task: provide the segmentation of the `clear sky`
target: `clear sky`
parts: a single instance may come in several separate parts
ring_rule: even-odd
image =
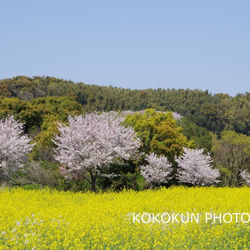
[[[156,88],[176,88],[208,90],[212,93],[227,93],[233,96],[238,93],[250,92],[250,0],[244,0],[143,0],[36,0],[8,0],[0,2],[0,79],[9,78],[19,75],[34,76],[52,76],[77,82],[134,89]]]

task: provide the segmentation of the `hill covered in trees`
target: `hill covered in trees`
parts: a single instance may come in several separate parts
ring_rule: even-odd
[[[176,112],[186,117],[194,123],[218,135],[224,130],[233,130],[239,133],[250,135],[250,93],[240,94],[232,98],[227,94],[212,94],[207,91],[185,89],[155,89],[135,90],[113,87],[103,87],[95,85],[89,85],[82,83],[75,83],[71,81],[50,77],[34,77],[18,76],[11,79],[4,79],[0,81],[0,95],[2,99],[5,97],[15,97],[21,100],[29,101],[34,98],[52,96],[66,96],[71,98],[82,105],[85,112],[98,111],[108,111],[113,110],[117,111],[128,110],[137,111],[152,108],[161,111],[167,110]]]
[[[68,115],[72,116],[90,113],[94,111],[120,111],[126,116],[125,125],[132,126],[142,142],[140,151],[144,153],[167,157],[176,174],[178,170],[175,157],[183,155],[183,148],[202,149],[205,154],[211,154],[214,167],[220,171],[220,186],[239,186],[245,183],[250,184],[250,93],[240,94],[234,97],[224,94],[212,94],[207,91],[185,89],[155,89],[135,90],[112,87],[104,87],[68,81],[51,77],[34,77],[18,76],[11,79],[0,80],[0,119],[12,115],[16,119],[24,124],[24,132],[29,135],[35,144],[29,157],[30,160],[25,171],[18,173],[15,183],[19,185],[34,183],[41,185],[47,185],[61,189],[82,190],[86,188],[84,180],[78,178],[71,182],[65,181],[59,173],[60,164],[55,160],[54,151],[56,147],[52,139],[59,133],[58,122],[62,124],[68,124]],[[99,176],[97,180],[97,186],[101,189],[129,187],[140,190],[144,184],[139,169],[140,164],[146,165],[145,158],[134,162],[130,161],[110,166],[114,174],[119,177],[112,179]],[[182,119],[176,119],[171,112],[176,112],[181,115]],[[174,177],[168,185],[177,184]],[[111,174],[105,172],[103,176]],[[1,179],[1,167],[0,169],[0,181]]]

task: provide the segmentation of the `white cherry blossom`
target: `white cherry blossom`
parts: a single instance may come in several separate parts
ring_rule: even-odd
[[[61,163],[61,167],[60,172],[67,178],[75,178],[82,177],[91,183],[93,192],[96,189],[95,184],[97,176],[100,175],[104,168],[108,169],[111,163],[119,162],[123,159],[129,159],[137,154],[140,146],[140,140],[136,135],[132,127],[125,127],[121,125],[125,118],[115,112],[103,113],[99,114],[95,112],[94,113],[78,116],[68,118],[69,126],[64,125],[59,123],[59,127],[58,127],[60,134],[53,140],[57,147],[55,151],[57,160]]]
[[[205,155],[203,153],[203,149],[197,149],[191,150],[193,149],[184,148],[184,154],[178,158],[176,160],[177,163],[179,168],[178,169],[177,178],[181,181],[179,182],[191,184],[194,186],[199,185],[197,186],[202,186],[218,182],[216,179],[219,177],[219,170],[217,169],[213,169],[212,166],[212,162],[213,162],[209,154]]]
[[[30,143],[30,138],[26,135],[23,134],[23,123],[16,121],[11,115],[10,117],[1,119],[0,122],[0,170],[2,178],[8,179],[10,178],[10,174],[14,172],[18,169],[22,167],[24,162],[28,160],[28,155],[32,148],[32,146]]]
[[[166,183],[171,179],[170,175],[172,171],[172,166],[169,162],[166,156],[157,156],[156,154],[152,153],[148,155],[145,158],[148,163],[149,164],[145,166],[141,166],[141,175],[145,178],[146,182],[150,183],[152,185],[151,186],[155,184],[162,184]]]

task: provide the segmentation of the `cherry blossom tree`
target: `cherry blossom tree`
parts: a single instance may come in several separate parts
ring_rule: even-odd
[[[70,179],[75,178],[83,178],[90,183],[93,191],[96,191],[96,180],[103,170],[109,169],[111,163],[116,163],[124,159],[128,160],[137,154],[140,146],[140,140],[136,135],[132,127],[125,127],[120,124],[124,121],[124,118],[115,112],[101,113],[102,114],[95,113],[87,114],[83,116],[68,117],[69,126],[64,125],[59,123],[58,129],[59,131],[59,135],[55,136],[54,143],[58,146],[55,150],[55,159],[61,163],[60,171],[63,176]]]
[[[172,166],[169,162],[166,156],[157,156],[156,154],[152,153],[148,155],[145,158],[148,163],[149,164],[145,166],[141,166],[141,175],[145,178],[146,182],[150,183],[151,187],[156,184],[164,184],[168,182],[171,178],[170,173],[171,175],[172,170]]]
[[[24,124],[14,120],[13,116],[9,116],[11,117],[1,119],[0,122],[0,169],[1,179],[8,181],[11,179],[11,175],[18,169],[22,167],[24,162],[28,160],[28,154],[31,150],[33,145],[30,144],[30,138],[26,135],[23,134],[23,126]]]
[[[250,175],[248,171],[246,170],[242,170],[244,171],[241,171],[240,175],[244,183],[248,186],[250,186]]]
[[[180,182],[184,183],[191,184],[194,186],[198,185],[202,186],[218,182],[216,179],[219,177],[219,170],[217,169],[213,169],[212,166],[213,161],[212,160],[209,154],[205,155],[204,153],[203,155],[203,149],[196,149],[192,150],[187,148],[184,148],[184,154],[178,158],[176,158],[176,161],[178,165],[177,176]]]

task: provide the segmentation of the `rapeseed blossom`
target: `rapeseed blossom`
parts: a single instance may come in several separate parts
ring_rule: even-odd
[[[247,220],[250,213],[250,189],[246,187],[242,188],[216,188],[212,187],[192,188],[175,187],[168,189],[162,188],[158,190],[147,190],[140,192],[125,190],[119,193],[110,192],[97,194],[89,192],[83,193],[62,192],[47,189],[36,191],[17,189],[7,189],[0,191],[0,249],[125,249],[250,249],[249,233],[250,224]],[[171,215],[192,213],[200,216],[200,220],[181,224],[180,220],[188,217],[178,217],[180,224],[177,219],[170,223],[165,223],[161,220],[141,222],[133,221],[133,214],[144,214],[167,214]],[[215,220],[206,220],[205,214],[216,215]],[[221,221],[217,218],[221,213]],[[234,216],[230,222],[230,215]],[[242,216],[244,222],[239,220]],[[238,221],[234,220],[238,216]]]

